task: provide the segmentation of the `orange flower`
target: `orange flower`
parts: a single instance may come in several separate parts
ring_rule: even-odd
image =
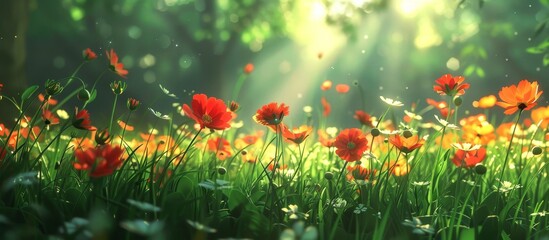
[[[347,169],[349,171],[348,180],[353,180],[353,179],[357,180],[361,180],[366,181],[370,179],[371,175],[375,175],[375,169],[374,171],[370,171],[370,170],[360,165],[357,165],[353,166],[348,166]]]
[[[495,95],[489,95],[481,98],[477,101],[475,101],[472,103],[474,108],[490,108],[496,105],[497,99]]]
[[[474,115],[460,120],[460,124],[462,128],[462,133],[463,131],[462,137],[463,141],[472,143],[477,144],[486,145],[490,143],[496,139],[494,131],[494,127],[488,122],[486,116],[483,114],[477,114],[479,115]]]
[[[512,85],[508,87],[503,87],[499,92],[499,96],[502,101],[495,103],[499,106],[505,109],[504,114],[510,115],[514,113],[519,110],[529,110],[538,104],[536,102],[543,92],[544,91],[538,91],[539,87],[537,81],[531,83],[527,80],[521,80],[518,85]]]
[[[212,97],[208,97],[204,94],[195,94],[191,103],[192,109],[186,104],[183,105],[183,110],[187,116],[194,120],[198,125],[199,123],[201,129],[208,128],[218,130],[222,130],[230,127],[229,123],[232,117],[231,113],[227,109],[226,105],[222,100]]]
[[[219,160],[224,160],[228,157],[232,156],[232,150],[230,144],[226,139],[219,137],[214,137],[216,138],[209,139],[207,142],[207,150],[216,154]]]
[[[248,135],[246,135],[239,137],[235,140],[234,141],[234,145],[236,149],[242,149],[250,145],[252,145],[256,143],[260,138],[263,134],[263,131],[259,131],[254,134]]]
[[[94,52],[89,48],[88,48],[83,51],[83,56],[84,60],[89,61],[90,61],[97,58],[97,56],[95,52]]]
[[[59,118],[58,118],[50,111],[46,109],[43,109],[42,116],[42,118],[47,125],[54,125],[59,124]]]
[[[338,93],[347,93],[350,89],[349,85],[345,84],[337,84],[335,88]]]
[[[401,159],[397,161],[390,161],[384,164],[383,169],[389,169],[389,173],[395,176],[403,176],[409,173],[411,167],[407,162],[405,159]]]
[[[426,101],[428,104],[434,107],[439,110],[440,113],[443,118],[447,118],[449,113],[448,104],[444,101],[442,101],[438,102],[433,99],[429,98],[427,98]],[[453,114],[454,110],[452,110],[450,114],[450,115]]]
[[[332,82],[329,80],[325,80],[321,85],[321,89],[322,91],[326,91],[330,89],[331,89],[332,86]]]
[[[327,117],[327,115],[328,117],[331,111],[331,106],[329,102],[328,102],[324,96],[321,98],[321,102],[323,109],[323,116]]]
[[[10,131],[6,128],[4,124],[0,123],[0,137],[3,137],[9,135],[9,133]]]
[[[118,146],[112,147],[109,143],[95,148],[91,148],[84,151],[80,149],[75,150],[75,156],[77,160],[73,165],[76,170],[85,170],[89,171],[89,175],[94,178],[106,176],[112,174],[114,170],[115,170],[122,165],[123,161],[122,159],[123,149]]]
[[[537,124],[541,122],[540,126],[542,129],[546,129],[548,127],[549,123],[549,106],[545,107],[540,107],[533,110],[532,109],[531,116],[532,120],[534,124]]]
[[[331,138],[324,130],[320,129],[317,132],[317,133],[319,136],[319,142],[320,142],[322,146],[330,148],[330,147],[334,147],[335,139],[336,138]]]
[[[411,152],[416,149],[422,146],[425,142],[425,140],[421,138],[420,139],[418,135],[414,135],[412,136],[407,138],[399,135],[392,135],[389,139],[390,142],[397,148],[402,152],[406,154]]]
[[[254,68],[254,65],[252,63],[248,63],[248,65],[247,63],[243,69],[244,73],[247,74],[251,74],[249,73],[253,72]]]
[[[365,136],[360,129],[356,128],[342,130],[336,138],[334,145],[336,148],[336,154],[345,161],[352,162],[362,159],[362,155],[368,148],[368,142]]]
[[[456,152],[453,158],[452,157],[452,162],[458,167],[465,167],[469,168],[473,167],[484,160],[486,155],[486,150],[485,148],[481,148],[477,150],[467,151],[459,149]]]
[[[124,67],[123,63],[119,63],[118,60],[119,60],[118,55],[114,51],[112,48],[109,53],[109,51],[106,51],[107,58],[109,59],[110,64],[109,66],[111,70],[121,77],[123,77],[125,78],[128,73],[128,72]]]
[[[358,120],[362,125],[374,128],[373,121],[372,117],[367,113],[361,110],[356,110],[355,113],[354,118]]]
[[[91,125],[91,122],[89,114],[87,110],[83,109],[79,111],[76,108],[76,114],[75,119],[73,122],[73,126],[76,128],[84,130],[93,131],[97,130],[96,128]]]
[[[296,144],[300,144],[308,137],[312,130],[312,127],[304,125],[298,128],[293,128],[295,129],[291,130],[286,126],[282,123],[282,136],[287,140],[292,142]]]
[[[508,141],[511,140],[511,136],[514,129],[516,127],[515,133],[515,137],[520,137],[520,136],[524,137],[527,133],[524,131],[520,125],[514,125],[516,124],[512,122],[508,122],[506,123],[502,123],[497,127],[496,132],[496,133],[500,139],[504,141]]]
[[[464,94],[466,89],[470,88],[470,84],[462,82],[466,79],[464,77],[460,76],[455,76],[455,77],[450,74],[445,74],[436,80],[433,89],[436,92],[440,95],[457,96],[463,95]]]
[[[254,116],[254,120],[260,124],[267,126],[270,125],[277,125],[281,123],[284,117],[289,114],[289,107],[282,102],[279,106],[276,102],[272,102],[263,106],[258,110]]]
[[[134,131],[135,128],[133,127],[135,126],[129,125],[121,120],[118,120],[117,122],[119,126],[123,129],[125,128],[126,131]]]
[[[57,104],[58,102],[58,101],[54,99],[50,96],[50,97],[47,102],[48,105],[53,106]],[[44,102],[45,101],[45,97],[41,92],[38,96],[38,98],[40,102]]]

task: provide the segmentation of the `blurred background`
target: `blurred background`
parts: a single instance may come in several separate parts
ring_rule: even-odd
[[[464,106],[476,112],[470,103],[483,96],[497,93],[502,86],[518,83],[521,79],[537,80],[548,91],[549,37],[546,25],[549,18],[549,0],[260,0],[53,0],[49,1],[27,0],[3,0],[0,12],[0,83],[4,83],[3,95],[17,96],[29,85],[43,85],[47,79],[62,79],[68,77],[82,61],[82,50],[89,47],[99,55],[98,59],[86,64],[77,75],[90,86],[107,66],[105,51],[112,48],[117,52],[129,73],[126,79],[129,87],[120,98],[117,117],[125,113],[125,101],[129,96],[139,99],[143,104],[138,113],[142,120],[153,116],[145,109],[149,107],[164,113],[173,112],[172,103],[190,103],[191,93],[203,93],[229,101],[237,79],[243,76],[243,67],[250,62],[255,66],[253,72],[247,75],[237,101],[241,104],[240,118],[250,123],[253,113],[262,105],[272,101],[286,102],[290,107],[290,125],[302,124],[305,116],[303,107],[309,105],[317,112],[322,111],[320,96],[325,95],[332,105],[332,113],[327,119],[335,124],[351,120],[355,110],[361,109],[379,116],[386,107],[378,98],[383,96],[403,101],[408,109],[411,103],[426,107],[425,98],[443,99],[431,90],[434,81],[443,74],[464,75],[471,86],[464,97]],[[98,83],[98,99],[89,106],[93,119],[108,121],[113,97],[108,83],[122,78],[108,71]],[[347,84],[352,87],[348,93],[322,92],[319,87],[324,80],[330,80],[335,84]],[[0,100],[1,118],[6,123],[8,112],[16,110]],[[175,99],[161,93],[159,83],[179,98]],[[66,105],[67,111],[80,104],[76,101]],[[547,103],[547,91],[539,103],[544,107]],[[362,95],[353,82],[363,88]]]

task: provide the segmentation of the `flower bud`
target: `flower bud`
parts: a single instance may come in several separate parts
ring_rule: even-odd
[[[90,93],[88,90],[84,89],[83,89],[78,92],[77,97],[78,99],[84,102],[88,101],[90,98]]]
[[[532,149],[532,154],[538,156],[536,155],[540,155],[542,153],[542,149],[538,146],[534,146]]]
[[[222,175],[226,174],[227,171],[226,168],[222,167],[219,167],[217,170],[218,174]]]
[[[101,131],[97,131],[95,134],[95,140],[98,145],[103,145],[107,143],[111,137],[109,131],[108,133],[108,128],[106,128]]]
[[[380,135],[380,130],[377,128],[373,128],[371,131],[371,135],[374,137],[376,137]]]
[[[484,175],[487,171],[487,169],[483,164],[479,163],[475,165],[474,169],[476,173],[480,175]]]
[[[117,81],[113,81],[110,85],[111,89],[115,95],[120,95],[124,92],[127,87],[127,84],[125,82],[119,80]]]
[[[127,104],[127,108],[131,111],[132,111],[136,110],[139,106],[140,105],[140,101],[136,99],[132,98],[128,98]]]
[[[412,132],[409,130],[404,130],[402,136],[406,138],[409,138],[413,136]]]
[[[324,174],[324,178],[328,180],[332,180],[334,176],[335,175],[331,172],[327,172]]]
[[[240,105],[235,101],[231,101],[229,105],[229,110],[232,112],[236,112],[240,109]]]
[[[55,80],[48,79],[45,84],[46,94],[49,96],[53,96],[58,94],[62,92],[63,90],[63,86],[62,88],[61,83]]]
[[[457,96],[458,97],[455,97],[453,101],[455,105],[455,106],[459,106],[461,105],[463,101],[461,97]]]

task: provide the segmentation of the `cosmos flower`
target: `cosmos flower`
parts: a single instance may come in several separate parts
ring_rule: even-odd
[[[97,57],[96,53],[91,50],[90,48],[85,48],[87,49],[83,50],[83,56],[84,60],[89,61],[96,59]]]
[[[450,74],[445,74],[436,80],[433,89],[436,92],[440,95],[457,96],[463,95],[464,94],[466,89],[470,88],[470,84],[462,82],[466,79],[464,77],[460,76],[453,76]]]
[[[58,118],[50,111],[46,109],[43,109],[42,114],[42,118],[44,122],[48,125],[54,125],[59,124],[59,118]]]
[[[125,78],[128,73],[128,72],[124,67],[123,63],[120,63],[118,62],[119,58],[115,51],[112,48],[109,53],[109,51],[106,51],[106,54],[109,61],[109,66],[112,71],[121,77],[123,77]]]
[[[75,118],[73,122],[73,126],[76,128],[84,130],[93,131],[97,130],[96,129],[96,128],[91,125],[91,122],[89,114],[87,110],[85,109],[78,111],[78,109],[76,109],[76,113]]]
[[[291,130],[286,126],[282,123],[282,136],[287,140],[292,142],[296,144],[301,144],[309,135],[312,131],[312,127],[308,126],[305,125],[298,128],[293,128],[295,129]]]
[[[109,144],[104,145],[94,148],[90,148],[84,151],[80,149],[75,150],[75,156],[77,161],[73,165],[76,170],[85,170],[89,171],[89,176],[94,178],[106,176],[111,175],[117,168],[121,166],[123,162],[122,157],[123,152],[124,152],[122,148],[118,146],[114,146],[114,147]]]
[[[275,102],[270,103],[265,105],[258,109],[254,116],[254,120],[260,124],[267,126],[270,125],[277,125],[281,123],[284,117],[289,114],[289,107],[282,102],[280,105]]]
[[[380,99],[387,104],[391,106],[398,107],[405,105],[400,101],[395,100],[388,98],[386,98],[382,96],[380,96]]]
[[[533,110],[532,109],[531,116],[532,120],[534,124],[536,124],[540,123],[540,128],[542,129],[546,129],[549,125],[549,106],[545,107],[540,107]]]
[[[206,128],[217,130],[222,130],[230,127],[229,123],[232,117],[225,104],[222,100],[212,97],[208,97],[204,94],[195,94],[191,103],[192,109],[186,104],[183,105],[183,110],[187,116],[194,120],[198,125],[199,123],[201,129]]]
[[[361,110],[357,110],[356,112],[355,110],[354,118],[358,120],[362,125],[367,126],[371,128],[374,128],[373,119],[369,114]]]
[[[518,85],[512,85],[507,87],[503,87],[499,92],[499,96],[502,101],[495,103],[499,106],[505,109],[504,114],[510,115],[514,113],[519,110],[529,110],[536,106],[538,102],[536,102],[543,92],[544,91],[539,91],[539,87],[537,81],[532,82],[532,83],[527,80],[521,80]]]
[[[448,118],[449,113],[451,115],[455,112],[454,111],[453,109],[451,112],[449,112],[448,105],[445,101],[442,101],[438,102],[433,99],[429,98],[427,98],[426,101],[428,104],[434,107],[439,110],[440,113],[444,119]]]
[[[352,162],[360,160],[362,158],[362,154],[368,149],[368,142],[365,136],[360,129],[356,128],[349,128],[351,129],[346,129],[340,132],[335,141],[334,145],[336,148],[336,154],[345,161]]]
[[[406,154],[411,152],[416,149],[422,146],[425,142],[425,140],[421,138],[420,139],[418,135],[414,135],[412,136],[407,138],[403,136],[399,135],[392,135],[389,139],[390,143],[392,144],[402,152]]]
[[[472,150],[466,150],[458,149],[452,159],[452,162],[458,167],[465,167],[470,168],[481,162],[485,159],[486,155],[486,149],[484,148],[478,148],[480,149]]]

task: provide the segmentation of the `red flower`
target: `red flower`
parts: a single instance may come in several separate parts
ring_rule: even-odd
[[[499,92],[499,96],[502,101],[495,103],[499,106],[505,109],[504,113],[508,115],[515,113],[518,110],[529,110],[536,106],[538,102],[536,102],[543,92],[544,91],[538,91],[539,86],[537,82],[535,81],[531,83],[527,80],[521,80],[518,85],[512,85],[508,87],[503,87]]]
[[[83,109],[79,111],[76,108],[76,114],[75,119],[73,122],[73,126],[76,128],[84,130],[93,131],[97,130],[96,128],[91,125],[91,122],[89,114],[87,110]]]
[[[216,153],[219,160],[224,160],[228,157],[232,156],[232,149],[229,142],[225,139],[220,137],[214,137],[216,138],[209,139],[207,142],[207,149],[211,152]]]
[[[83,51],[83,56],[84,60],[89,61],[90,61],[97,58],[97,56],[95,52],[94,52],[89,48],[88,48]]]
[[[374,128],[373,121],[372,117],[367,113],[361,110],[356,110],[355,113],[354,118],[358,120],[362,125],[368,126],[372,128]]]
[[[323,109],[323,116],[327,117],[327,115],[328,117],[331,111],[331,106],[330,104],[324,96],[321,98],[321,102]]]
[[[376,170],[372,171],[360,165],[356,165],[354,166],[348,166],[347,169],[348,170],[350,174],[347,178],[350,180],[354,180],[352,179],[366,181],[370,179],[370,177],[376,174]]]
[[[268,104],[263,106],[259,109],[257,111],[255,115],[254,116],[254,120],[259,123],[266,126],[271,125],[277,125],[281,123],[284,117],[288,115],[289,113],[289,107],[283,103],[282,102],[279,106],[276,102],[272,102]]]
[[[252,63],[248,63],[248,65],[247,63],[243,69],[244,73],[247,74],[251,74],[249,73],[253,72],[254,68],[254,65]]]
[[[0,84],[0,91],[1,91],[4,85],[1,83]]]
[[[117,54],[115,53],[113,49],[111,49],[110,52],[108,50],[106,53],[108,60],[109,58],[110,64],[110,69],[118,75],[125,78],[128,73],[129,72],[125,69],[123,64],[118,62],[119,59]]]
[[[43,109],[42,118],[46,124],[50,125],[54,125],[59,124],[59,118],[58,118],[50,111],[46,109]]]
[[[115,170],[122,165],[123,161],[121,157],[124,151],[121,147],[117,146],[112,147],[109,143],[95,148],[90,148],[85,151],[79,149],[75,150],[75,156],[77,160],[73,165],[76,170],[85,170],[89,171],[89,176],[94,177],[101,177],[113,174],[114,169]]]
[[[309,126],[302,126],[293,130],[291,130],[286,126],[284,124],[280,124],[282,125],[282,136],[287,140],[297,144],[301,144],[309,135],[313,129]]]
[[[58,101],[54,99],[50,96],[47,100],[47,104],[51,106],[57,105]],[[42,102],[46,101],[46,98],[45,97],[41,92],[38,96],[39,101]]]
[[[439,95],[458,96],[462,95],[464,94],[466,89],[470,88],[470,84],[462,82],[466,79],[464,77],[460,76],[455,76],[455,77],[450,74],[445,74],[436,80],[436,85],[434,85],[433,90],[439,94]]]
[[[346,129],[340,132],[340,133],[336,138],[334,145],[336,148],[336,154],[345,161],[352,162],[362,159],[362,155],[368,148],[368,142],[365,136],[360,129],[356,128],[352,128],[350,129]]]
[[[338,93],[347,93],[350,89],[349,85],[345,84],[337,84],[335,88]]]
[[[407,138],[399,135],[394,135],[389,138],[390,142],[397,148],[402,152],[407,154],[420,147],[425,143],[425,140],[418,137],[420,136],[416,135]]]
[[[227,109],[225,103],[221,100],[214,97],[208,97],[204,94],[195,94],[191,103],[191,108],[186,104],[183,105],[183,110],[187,116],[194,120],[198,125],[199,123],[201,129],[206,128],[217,130],[222,130],[230,127],[229,123],[232,118],[231,113]]]
[[[438,102],[433,99],[429,98],[427,98],[426,101],[428,104],[434,107],[439,110],[440,113],[443,118],[447,118],[449,113],[448,104],[444,101],[442,101]],[[452,110],[450,114],[450,115],[454,113],[454,110]]]
[[[452,157],[452,162],[458,167],[465,167],[469,168],[473,167],[484,160],[486,155],[486,150],[485,148],[481,148],[477,150],[467,151],[459,149],[456,152],[453,158]]]

